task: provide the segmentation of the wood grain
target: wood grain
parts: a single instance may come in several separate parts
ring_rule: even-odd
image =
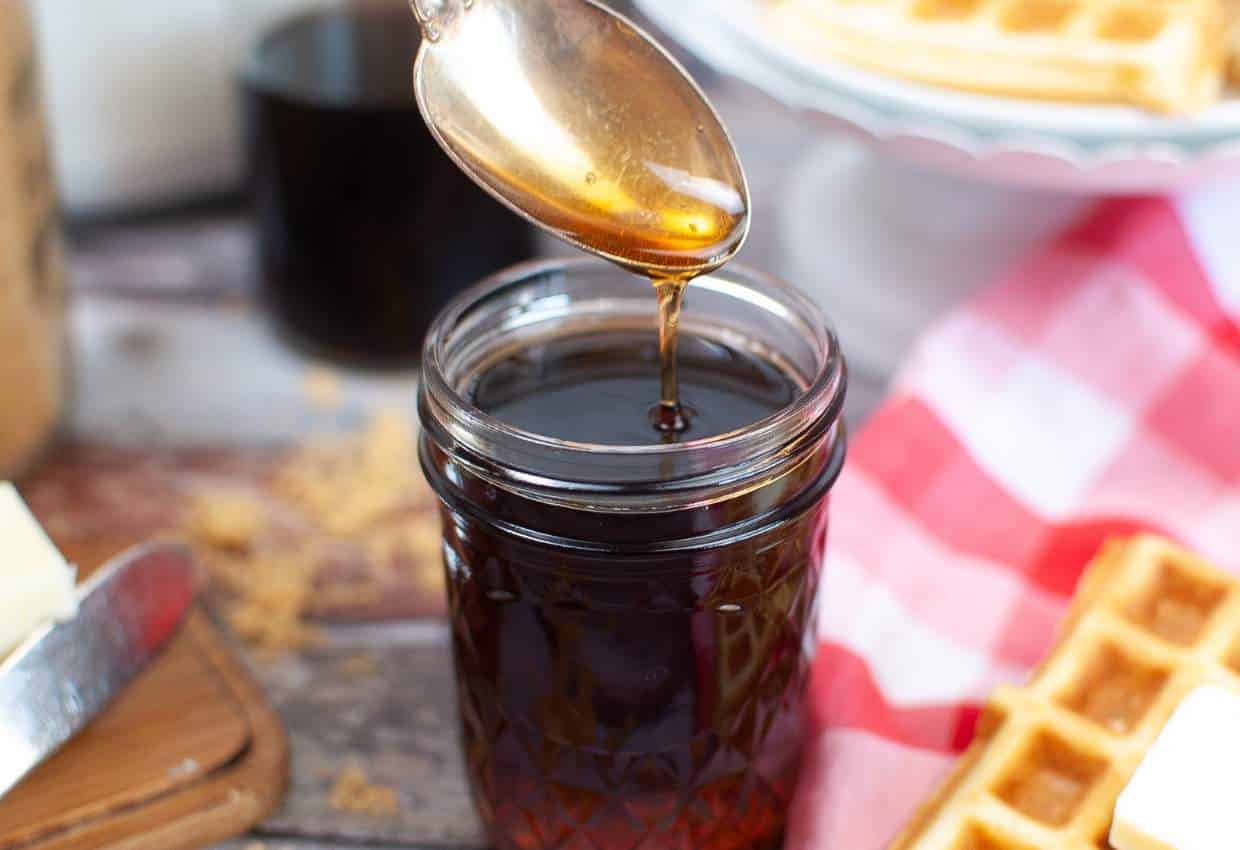
[[[79,736],[37,770],[0,803],[0,849],[15,850],[187,850],[222,840],[251,828],[279,802],[287,783],[288,761],[285,732],[254,681],[227,648],[203,611],[195,610],[161,657]],[[77,562],[94,566],[121,548],[115,538],[71,551]]]
[[[193,784],[222,768],[247,747],[251,735],[243,711],[195,644],[192,631],[178,638],[161,659],[75,740],[38,770],[0,804],[0,847],[16,847],[102,817],[113,811],[136,805]]]
[[[74,443],[60,446],[39,469],[20,483],[20,491],[58,546],[78,564],[96,563],[101,555],[110,556],[125,545],[158,536],[178,535],[196,498],[210,492],[244,492],[278,503],[270,480],[279,460],[287,455],[290,448],[140,449]],[[446,616],[441,563],[401,562],[376,571],[365,551],[336,545],[324,559],[308,612],[316,618],[340,622],[392,620]],[[354,596],[348,593],[365,576],[376,583],[374,596]],[[416,511],[434,513],[435,507],[428,490],[425,501],[413,506]]]
[[[331,629],[328,645],[260,667],[260,677],[285,722],[294,752],[293,779],[285,804],[260,826],[260,837],[281,836],[357,845],[372,842],[402,845],[478,848],[487,845],[470,798],[459,744],[455,686],[447,626],[435,622]],[[398,792],[399,810],[394,816],[381,816],[335,811],[329,804],[330,789],[343,768],[353,761],[362,766],[372,782],[391,787]],[[360,675],[351,670],[360,657],[374,670]]]

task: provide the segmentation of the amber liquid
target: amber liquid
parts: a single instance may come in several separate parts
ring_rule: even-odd
[[[687,282],[672,280],[656,281],[655,285],[659,306],[660,385],[661,395],[659,403],[651,410],[650,419],[656,429],[667,434],[678,434],[690,430],[694,416],[694,409],[682,403],[679,379],[679,324]]]
[[[649,420],[655,429],[665,434],[678,434],[691,430],[695,411],[681,402],[678,371],[679,325],[686,289],[694,278],[719,267],[743,234],[748,212],[730,209],[707,197],[669,190],[668,185],[648,179],[641,169],[626,169],[613,176],[601,177],[592,171],[583,182],[589,190],[605,179],[644,213],[636,227],[622,217],[612,220],[589,215],[589,199],[562,185],[551,185],[546,196],[538,195],[539,204],[559,211],[558,227],[574,241],[609,253],[616,262],[652,281],[658,301],[658,314],[660,397],[649,409]],[[630,163],[634,159],[625,139],[610,138],[599,153],[602,160]],[[723,197],[740,197],[740,188],[732,185]]]
[[[526,347],[489,367],[468,385],[465,392],[475,406],[524,431],[564,441],[619,446],[644,446],[653,442],[646,410],[647,401],[659,392],[659,340],[655,332],[595,330],[588,335],[556,338]],[[749,353],[688,333],[681,342],[680,367],[685,403],[695,411],[692,432],[670,435],[670,440],[703,439],[743,429],[796,401],[802,389],[777,367]]]
[[[660,432],[675,434],[691,429],[695,411],[681,402],[678,371],[679,327],[686,288],[696,276],[718,269],[744,231],[748,211],[734,211],[708,198],[670,190],[667,185],[650,179],[647,171],[626,168],[613,176],[591,172],[583,179],[585,194],[578,194],[571,188],[557,183],[534,197],[542,208],[557,210],[557,227],[570,239],[609,254],[615,262],[651,280],[658,300],[658,317],[660,396],[649,412],[650,423]],[[636,225],[625,216],[598,218],[591,208],[590,194],[601,182],[613,186],[643,213]],[[600,160],[630,163],[634,158],[624,138],[599,139],[606,147],[598,152]],[[740,189],[732,185],[723,197],[740,197]]]
[[[682,402],[679,384],[679,326],[686,290],[694,278],[718,268],[743,234],[748,211],[737,211],[710,199],[670,190],[666,185],[642,177],[640,169],[626,169],[615,175],[588,174],[582,179],[585,195],[561,184],[553,184],[543,192],[531,188],[532,198],[543,209],[557,211],[557,227],[573,241],[609,254],[616,263],[651,280],[658,302],[658,320],[660,393],[656,403],[644,402],[651,426],[666,435],[691,431],[696,411]],[[600,219],[591,208],[590,193],[602,182],[612,185],[643,212],[637,227],[624,216]],[[623,139],[607,139],[604,150],[598,152],[601,160],[631,162],[633,158]],[[721,193],[724,198],[740,198],[740,189],[734,186]]]
[[[558,226],[571,240],[610,254],[617,263],[649,279],[655,288],[658,306],[660,398],[649,410],[649,422],[664,435],[685,433],[693,427],[695,409],[682,403],[679,384],[679,327],[686,289],[695,277],[718,268],[743,236],[748,214],[743,207],[728,206],[743,195],[743,177],[738,173],[722,173],[709,178],[706,183],[725,190],[699,194],[671,189],[663,180],[651,179],[651,169],[633,168],[632,139],[599,136],[598,160],[626,164],[617,174],[590,173],[585,181],[586,190],[594,190],[601,181],[611,186],[641,213],[636,225],[625,216],[599,218],[591,214],[589,194],[581,195],[568,186],[552,185],[541,203],[560,212]]]
[[[498,850],[774,850],[780,845],[803,747],[801,706],[810,668],[814,605],[826,527],[819,466],[809,464],[787,481],[787,493],[813,492],[805,502],[792,497],[754,537],[664,552],[632,546],[631,540],[681,540],[727,527],[739,516],[761,511],[742,497],[739,502],[630,518],[555,508],[473,479],[457,468],[469,504],[444,504],[445,552],[466,760],[479,811]],[[652,436],[641,405],[657,388],[658,339],[653,329],[592,334],[541,342],[492,365],[465,390],[475,405],[511,425],[559,439],[615,445],[648,444]],[[775,412],[800,395],[802,388],[777,367],[751,354],[688,333],[682,340],[681,372],[686,398],[699,412],[693,430],[703,437],[735,431]],[[504,531],[503,522],[539,531],[538,539],[524,539]],[[427,469],[433,481],[443,470],[432,460]]]

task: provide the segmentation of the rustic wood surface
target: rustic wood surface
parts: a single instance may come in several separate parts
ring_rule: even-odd
[[[8,795],[0,809],[0,847],[20,847],[61,832],[74,825],[94,821],[109,812],[147,803],[161,795],[178,793],[238,757],[250,739],[245,716],[196,645],[193,635],[202,632],[200,623],[177,639],[147,676],[143,676],[91,726]]]
[[[331,840],[343,843],[479,847],[484,845],[463,778],[463,766],[457,746],[452,673],[446,626],[438,623],[407,624],[333,629],[329,646],[276,662],[259,673],[289,729],[293,754],[293,782],[284,807],[261,830],[263,835]],[[351,759],[362,761],[372,781],[399,789],[401,806],[397,815],[383,818],[334,811],[324,803],[340,767]],[[359,676],[348,671],[359,656],[373,658],[376,673]]]
[[[0,810],[0,847],[18,850],[88,850],[105,847],[133,850],[189,850],[231,835],[263,818],[281,799],[288,775],[288,748],[280,722],[263,699],[263,693],[202,611],[194,611],[162,657],[86,730],[36,770],[4,800]]]

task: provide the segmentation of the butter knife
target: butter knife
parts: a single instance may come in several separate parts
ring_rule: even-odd
[[[176,633],[194,599],[194,567],[190,553],[179,545],[152,544],[135,548],[114,559],[79,589],[79,611],[75,619],[43,628],[20,647],[0,667],[0,798],[37,766],[78,733],[114,699],[160,652]]]

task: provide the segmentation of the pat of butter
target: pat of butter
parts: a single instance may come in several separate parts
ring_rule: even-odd
[[[1212,685],[1196,688],[1181,702],[1117,801],[1110,843],[1115,850],[1219,850],[1240,847],[1240,785],[1236,779],[1240,764],[1240,694]]]
[[[11,484],[0,483],[0,658],[8,654],[42,625],[74,617],[77,609],[74,572],[54,545]]]

